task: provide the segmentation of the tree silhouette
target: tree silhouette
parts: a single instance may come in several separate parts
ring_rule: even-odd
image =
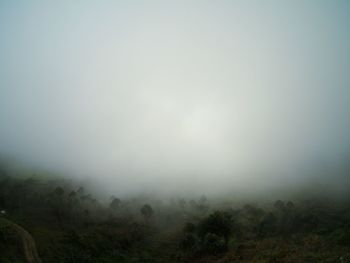
[[[226,212],[217,211],[210,215],[201,222],[199,226],[199,236],[203,239],[208,234],[213,234],[224,239],[225,245],[226,247],[228,243],[228,240],[231,234],[232,224],[231,216],[230,214]]]
[[[121,201],[119,198],[116,198],[114,196],[110,204],[110,208],[114,210],[116,210],[120,207]]]
[[[152,207],[150,205],[146,204],[145,205],[144,204],[140,210],[141,213],[147,222],[151,217],[152,217],[154,212],[153,211]]]

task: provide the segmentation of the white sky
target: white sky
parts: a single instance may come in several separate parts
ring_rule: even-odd
[[[101,181],[118,182],[116,188],[135,189],[162,185],[181,188],[185,185],[224,188],[238,183],[242,185],[259,184],[263,181],[290,180],[298,175],[303,168],[319,161],[334,161],[348,153],[350,143],[350,47],[350,4],[345,1],[75,1],[15,1],[2,1],[0,7],[0,151],[46,167],[70,172],[74,174],[101,177]]]

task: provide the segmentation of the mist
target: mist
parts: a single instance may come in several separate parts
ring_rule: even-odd
[[[305,185],[316,181],[331,192],[345,192],[349,185],[350,121],[350,15],[350,3],[346,1],[117,1],[52,2],[41,1],[1,1],[0,7],[0,153],[41,168],[59,172],[70,178],[91,180],[102,189],[122,193],[140,193],[145,191],[219,194],[237,190],[248,193],[257,193],[269,190],[300,189]]]

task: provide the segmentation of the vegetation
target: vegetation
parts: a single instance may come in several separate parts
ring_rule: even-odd
[[[0,262],[27,262],[21,235],[14,225],[18,225],[30,233],[35,241],[39,256],[44,263],[141,262],[213,262],[219,263],[230,262],[350,262],[350,205],[346,202],[328,202],[324,200],[309,200],[296,202],[279,200],[272,204],[260,207],[250,204],[237,207],[227,201],[225,206],[214,204],[204,196],[194,199],[179,198],[167,201],[145,196],[137,198],[124,198],[113,196],[105,200],[96,198],[84,187],[61,179],[36,175],[24,176],[9,176],[5,171],[0,174],[0,252]]]

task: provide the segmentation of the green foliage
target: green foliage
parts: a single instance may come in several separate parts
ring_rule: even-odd
[[[339,228],[333,231],[330,235],[329,239],[339,245],[346,246],[350,247],[350,227],[342,227],[344,228]]]
[[[56,187],[54,191],[54,192],[57,196],[62,197],[64,193],[64,191],[62,187]]]
[[[186,252],[194,252],[198,250],[199,248],[199,239],[196,234],[192,233],[184,233],[184,236],[182,240],[181,241],[181,248]]]
[[[231,216],[228,212],[217,211],[210,215],[201,222],[198,227],[198,233],[202,240],[206,238],[207,234],[213,234],[224,239],[225,243],[225,245],[227,245],[228,239],[231,234],[231,232],[233,224]]]
[[[202,241],[202,248],[201,248],[203,252],[213,255],[216,255],[221,253],[227,250],[227,245],[224,239],[221,237],[215,234],[211,233],[207,233],[204,237]]]
[[[186,223],[183,229],[184,232],[187,233],[195,233],[196,229],[196,225],[192,223],[188,222],[190,223]]]
[[[233,223],[230,213],[221,211],[217,211],[200,221],[197,226],[192,223],[188,223],[184,226],[183,230],[184,234],[181,242],[181,246],[184,251],[188,253],[196,253],[205,254],[216,255],[223,252],[227,250],[229,238],[231,234]]]

